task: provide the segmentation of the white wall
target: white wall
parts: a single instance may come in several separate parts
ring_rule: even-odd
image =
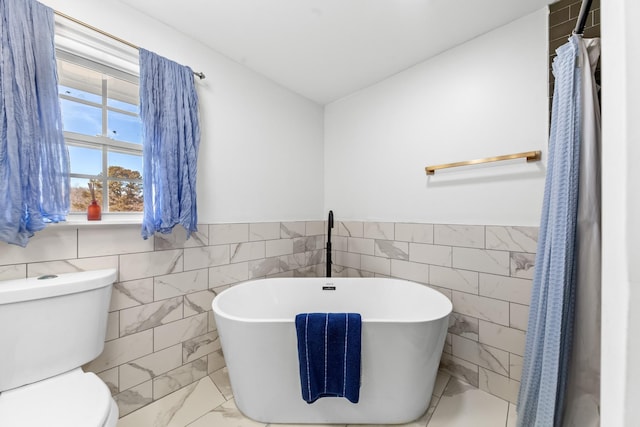
[[[640,338],[638,334],[640,324],[640,271],[635,264],[640,258],[640,171],[637,165],[640,154],[640,82],[638,76],[640,57],[637,47],[640,43],[640,35],[636,29],[640,19],[640,3],[635,0],[611,0],[602,4],[602,67],[603,91],[602,100],[603,122],[603,268],[602,291],[602,380],[601,384],[602,426],[637,426],[640,415]]]
[[[198,166],[198,203],[199,223],[276,221],[322,219],[323,165],[323,108],[210,49],[163,24],[117,1],[86,0],[82,1],[45,0],[42,2],[53,8],[168,58],[205,73],[208,78],[197,82],[200,105],[202,135]]]
[[[544,183],[544,163],[512,164],[438,174],[427,179],[424,166],[542,149],[545,159],[548,138],[547,61],[547,12],[545,8],[448,51],[364,90],[325,106],[325,210],[332,209],[340,220],[414,221],[419,222],[517,225],[538,226]]]

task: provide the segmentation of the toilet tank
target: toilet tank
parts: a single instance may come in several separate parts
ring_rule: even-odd
[[[116,278],[116,269],[109,269],[54,275],[50,275],[34,278],[6,281],[0,281],[0,392],[48,378],[81,366],[97,357],[103,350],[112,285]]]

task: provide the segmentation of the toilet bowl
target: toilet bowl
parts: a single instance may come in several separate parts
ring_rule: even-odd
[[[116,271],[112,269],[96,271],[64,274],[28,279],[0,282],[0,381],[0,427],[115,427],[118,420],[118,409],[106,384],[96,374],[82,372],[81,366],[97,357],[103,350],[111,288],[116,276]]]
[[[59,427],[112,427],[116,426],[118,419],[117,407],[107,386],[94,373],[85,373],[79,368],[39,382],[0,393],[0,426]]]

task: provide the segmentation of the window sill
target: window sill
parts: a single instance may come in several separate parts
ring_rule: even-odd
[[[141,226],[143,217],[140,215],[133,215],[103,214],[102,220],[94,221],[96,220],[88,221],[85,214],[69,214],[66,221],[57,223],[51,223],[47,225],[47,228],[59,229],[72,228],[98,228],[114,226],[133,225]]]

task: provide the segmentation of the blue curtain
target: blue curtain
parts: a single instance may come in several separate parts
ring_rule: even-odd
[[[144,198],[144,215],[141,235],[146,239],[155,232],[168,233],[178,224],[182,225],[187,232],[187,238],[197,228],[196,183],[197,159],[200,136],[198,116],[198,101],[192,70],[144,49],[140,49],[140,106],[144,132],[144,165],[143,176]]]
[[[0,68],[0,240],[25,247],[33,233],[44,228],[46,222],[56,222],[65,220],[69,207],[69,160],[62,132],[61,114],[58,98],[58,86],[54,42],[54,21],[52,9],[32,0],[1,0],[0,5],[0,35],[1,39]]]
[[[518,427],[561,425],[563,404],[573,332],[573,315],[575,302],[576,268],[575,246],[578,196],[581,129],[581,95],[580,70],[577,66],[578,42],[577,36],[573,36],[568,43],[559,48],[553,64],[553,72],[556,79],[552,109],[552,118],[546,180],[529,317],[524,361],[518,403]]]

